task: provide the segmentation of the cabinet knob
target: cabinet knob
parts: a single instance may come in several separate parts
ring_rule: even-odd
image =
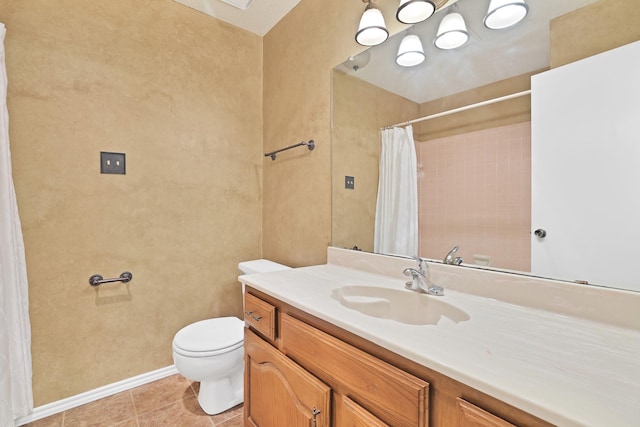
[[[545,238],[547,234],[546,230],[539,228],[534,231],[534,235],[539,238],[541,239]]]

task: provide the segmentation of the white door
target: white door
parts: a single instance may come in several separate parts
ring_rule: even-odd
[[[532,271],[536,275],[586,281],[597,284],[640,290],[640,41],[534,76],[532,82]],[[546,231],[546,238],[537,237],[533,232],[538,229]]]

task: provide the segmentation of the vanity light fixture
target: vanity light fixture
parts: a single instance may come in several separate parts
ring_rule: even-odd
[[[421,64],[426,58],[420,38],[414,34],[409,34],[404,37],[401,42],[398,51],[396,59],[397,64],[404,67],[412,67]]]
[[[503,29],[514,25],[524,19],[528,12],[528,6],[524,0],[491,0],[487,14],[484,19],[484,26],[490,29]]]
[[[434,41],[435,46],[441,49],[447,50],[457,48],[465,44],[468,40],[469,36],[464,19],[461,14],[455,11],[453,11],[444,16],[438,28],[437,35]]]
[[[436,6],[434,2],[430,0],[400,0],[400,4],[396,13],[396,19],[400,22],[406,24],[413,24],[424,21],[434,14]]]
[[[355,37],[356,42],[365,46],[374,46],[382,43],[390,36],[386,28],[384,18],[380,10],[375,7],[372,0],[363,0],[367,5],[361,18],[358,30]]]
[[[470,38],[464,18],[458,11],[458,5],[454,3],[450,7],[448,12],[441,20],[433,43],[438,49],[447,50],[456,49],[466,44]],[[529,5],[523,0],[490,0],[488,10],[483,22],[488,29],[501,29],[510,27],[522,21],[528,13]],[[361,17],[359,27],[355,37],[356,42],[364,46],[375,46],[387,41],[389,34],[382,13],[375,5],[373,0],[361,0],[367,5]],[[397,21],[407,24],[414,24],[427,19],[435,13],[437,7],[435,0],[400,0],[396,15]],[[426,57],[420,38],[414,34],[408,34],[402,40],[399,46],[396,57],[396,64],[405,67],[412,67],[425,61]],[[361,65],[352,57],[345,64],[356,71],[364,66],[368,61]]]

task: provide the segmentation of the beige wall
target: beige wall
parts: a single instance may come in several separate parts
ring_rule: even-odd
[[[365,5],[358,1],[330,0],[322,1],[302,0],[281,22],[264,37],[264,150],[268,151],[309,139],[315,139],[316,148],[313,152],[300,148],[284,153],[275,161],[265,157],[264,166],[264,186],[263,249],[265,257],[294,266],[325,263],[327,246],[331,244],[331,69],[349,56],[364,49],[354,41],[354,32]]]
[[[640,8],[637,0],[601,0],[599,1],[553,20],[550,26],[550,41],[551,45],[550,62],[552,68],[567,64],[632,42],[640,40]]]
[[[509,100],[422,122],[415,124],[415,140],[424,141],[475,131],[528,121],[531,119],[529,95]],[[420,117],[426,116],[458,108],[523,91],[530,90],[531,86],[530,82],[531,76],[545,70],[537,70],[532,72],[524,74],[424,103],[420,105]]]
[[[258,36],[239,30],[171,1],[73,0],[3,0],[0,4],[0,19],[8,28],[5,44],[9,82],[8,99],[14,177],[25,240],[29,283],[35,404],[40,405],[172,364],[171,341],[177,329],[195,320],[222,315],[241,315],[241,291],[237,279],[236,262],[261,256],[262,94],[262,40]],[[99,151],[126,152],[127,175],[101,175],[99,171]],[[125,270],[133,272],[131,285],[105,285],[97,290],[89,286],[88,277],[95,273],[114,278]]]
[[[336,70],[333,74],[333,119],[332,152],[333,199],[332,242],[333,246],[350,248],[357,246],[364,251],[373,251],[374,225],[378,183],[378,168],[380,153],[380,128],[411,119],[418,115],[420,105],[365,82],[346,73]],[[354,176],[355,186],[354,190],[345,189],[344,176]]]

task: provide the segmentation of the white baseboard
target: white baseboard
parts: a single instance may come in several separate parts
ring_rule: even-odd
[[[18,418],[15,422],[15,426],[20,426],[83,405],[118,393],[127,390],[170,376],[178,372],[174,365],[173,365],[133,377],[92,390],[35,408],[32,413],[24,417]]]

